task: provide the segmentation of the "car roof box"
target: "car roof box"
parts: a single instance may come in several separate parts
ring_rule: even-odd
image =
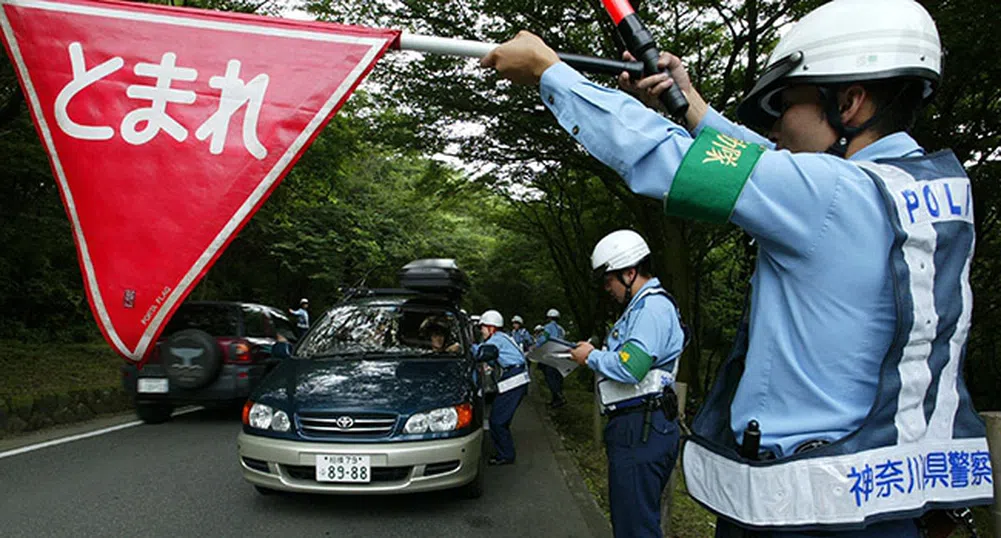
[[[402,287],[423,292],[442,294],[453,296],[462,295],[468,288],[468,282],[465,275],[458,266],[454,259],[421,259],[409,263],[402,268],[399,273],[399,280]]]

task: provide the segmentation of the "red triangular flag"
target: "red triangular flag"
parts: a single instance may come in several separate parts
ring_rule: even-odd
[[[0,0],[3,42],[15,66],[41,138],[47,150],[73,229],[90,305],[108,342],[125,358],[140,363],[165,322],[390,45],[398,40],[400,32],[239,14],[118,2],[78,0]]]

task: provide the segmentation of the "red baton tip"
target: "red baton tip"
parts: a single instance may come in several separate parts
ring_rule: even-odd
[[[603,3],[607,11],[613,20],[614,24],[618,25],[622,19],[635,12],[628,0],[603,0]]]

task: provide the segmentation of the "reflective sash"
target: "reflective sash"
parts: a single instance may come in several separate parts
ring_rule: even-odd
[[[530,382],[530,377],[527,371],[521,373],[502,380],[497,385],[498,393],[504,393],[508,391],[527,384]]]
[[[747,528],[792,531],[853,529],[875,521],[917,518],[929,510],[955,508],[990,503],[993,496],[992,472],[984,426],[973,407],[960,372],[973,305],[968,275],[974,240],[969,181],[953,154],[942,152],[924,157],[873,163],[857,163],[878,186],[895,234],[889,253],[897,310],[896,334],[883,362],[878,390],[870,414],[858,430],[832,443],[770,461],[750,461],[740,456],[729,423],[729,410],[740,379],[747,342],[746,324],[741,327],[734,349],[692,425],[693,434],[683,448],[682,463],[689,492],[705,507]],[[932,370],[932,354],[941,365]]]
[[[672,372],[656,368],[650,370],[639,384],[631,384],[623,383],[604,377],[599,377],[597,384],[601,404],[605,411],[615,410],[618,404],[636,399],[662,394],[663,388],[674,383],[674,376]]]

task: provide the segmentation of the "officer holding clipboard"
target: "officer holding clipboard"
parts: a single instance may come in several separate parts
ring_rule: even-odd
[[[605,350],[597,350],[589,342],[579,342],[569,351],[573,360],[594,370],[598,376],[598,388],[603,414],[609,418],[604,434],[609,466],[609,493],[612,523],[615,536],[661,536],[660,519],[660,498],[678,456],[679,434],[677,401],[673,388],[679,357],[685,345],[685,331],[673,300],[650,270],[649,247],[640,235],[630,230],[619,230],[608,235],[597,244],[592,255],[592,267],[604,282],[604,288],[625,310],[608,335]]]

